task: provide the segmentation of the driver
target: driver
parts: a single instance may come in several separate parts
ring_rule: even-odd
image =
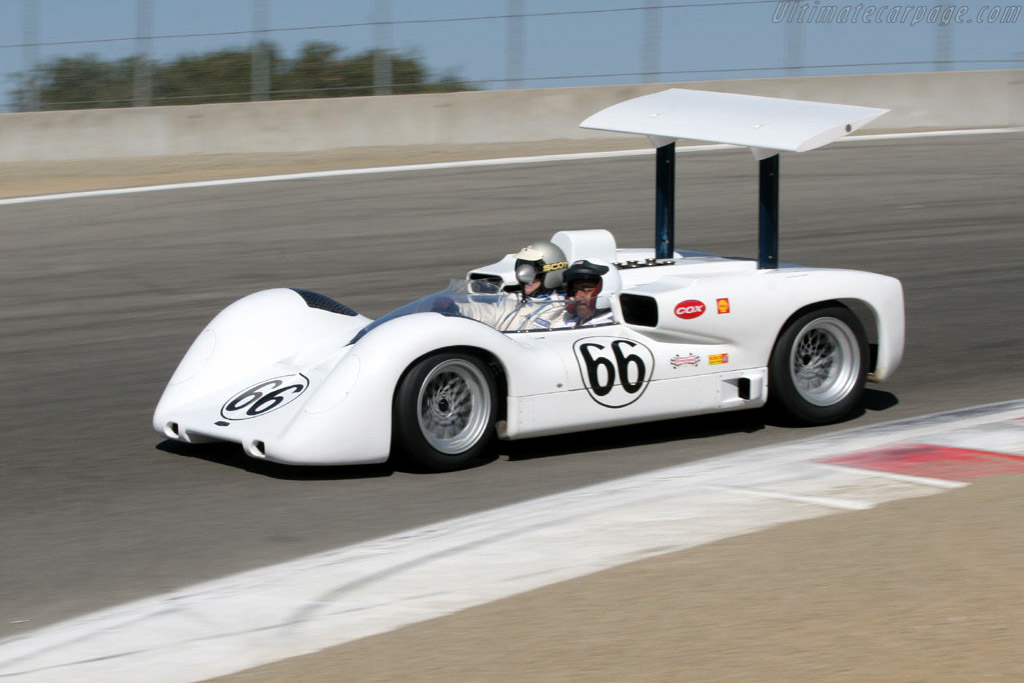
[[[441,300],[435,304],[435,311],[449,315],[456,314],[474,319],[504,331],[541,331],[564,325],[564,314],[563,276],[568,266],[564,251],[550,241],[540,240],[529,244],[516,253],[514,266],[516,279],[521,287],[521,293],[505,293],[499,301],[482,302]]]
[[[549,299],[557,295],[563,284],[563,275],[569,265],[563,251],[551,241],[541,240],[527,245],[516,254],[515,273],[517,281],[521,284],[524,296],[540,299]]]

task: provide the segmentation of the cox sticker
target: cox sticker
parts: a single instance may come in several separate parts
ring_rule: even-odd
[[[293,374],[262,381],[236,394],[223,405],[220,412],[221,416],[228,420],[243,420],[261,416],[284,406],[293,401],[309,387],[309,379],[301,374]]]
[[[706,306],[702,301],[692,299],[683,301],[677,304],[674,310],[676,316],[682,319],[693,319],[702,315],[705,311]]]
[[[585,387],[593,400],[606,407],[619,408],[631,404],[641,396],[649,383],[654,363],[653,355],[647,347],[635,341],[612,337],[588,337],[575,342],[573,348]]]

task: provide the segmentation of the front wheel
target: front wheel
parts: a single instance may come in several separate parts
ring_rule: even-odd
[[[807,312],[789,323],[778,338],[769,363],[769,403],[776,411],[797,422],[812,425],[826,424],[846,418],[862,400],[867,370],[868,349],[864,328],[855,315],[845,307],[833,306]]]
[[[497,409],[497,397],[493,372],[484,362],[473,356],[461,353],[442,353],[420,360],[403,378],[396,392],[393,415],[394,443],[416,464],[431,471],[448,471],[462,468],[483,453],[492,435]]]

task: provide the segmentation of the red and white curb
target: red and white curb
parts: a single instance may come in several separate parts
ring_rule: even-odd
[[[850,430],[781,445],[744,451],[622,479],[443,522],[133,602],[0,641],[0,679],[20,681],[191,681],[204,679],[311,652],[640,559],[692,547],[788,522],[870,507],[887,501],[942,492],[984,475],[1024,471],[1024,400]]]

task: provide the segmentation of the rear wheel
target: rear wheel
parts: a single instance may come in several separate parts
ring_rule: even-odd
[[[769,365],[769,403],[776,411],[797,422],[805,424],[827,424],[849,416],[862,399],[867,371],[868,354],[866,336],[862,324],[852,312],[842,306],[830,306],[807,312],[790,322],[777,340]]]
[[[395,443],[414,464],[432,471],[449,471],[464,467],[483,453],[492,435],[497,407],[497,398],[493,372],[483,361],[471,355],[460,353],[442,353],[422,360],[409,371],[401,382],[395,396],[393,427],[395,431]]]

